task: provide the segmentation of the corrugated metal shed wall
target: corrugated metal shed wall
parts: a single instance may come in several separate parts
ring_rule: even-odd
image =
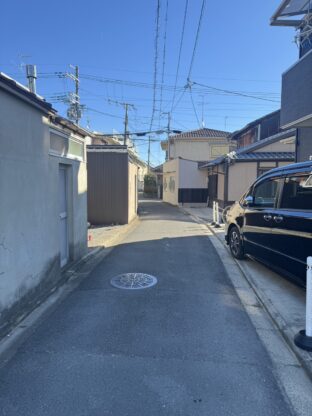
[[[88,221],[95,225],[116,223],[120,224],[124,224],[128,222],[128,153],[100,152],[88,150],[87,154],[88,184]]]

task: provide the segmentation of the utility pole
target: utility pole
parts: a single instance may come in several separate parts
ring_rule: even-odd
[[[128,129],[128,109],[130,108],[135,109],[135,106],[132,104],[126,102],[122,102],[114,100],[109,99],[108,102],[123,106],[125,109],[124,133],[124,145],[128,144],[127,143]]]
[[[79,87],[79,67],[77,66],[75,66],[75,88],[76,100],[75,104],[76,110],[76,124],[78,125],[80,117],[79,116],[80,112],[80,108]]]
[[[128,122],[128,108],[129,104],[128,103],[124,103],[125,109],[125,119],[124,126],[125,124],[124,135],[124,145],[128,144],[127,143],[127,138]]]
[[[74,71],[74,73],[70,72],[66,73],[66,77],[70,78],[75,84],[75,92],[73,93],[69,93],[66,102],[68,102],[69,106],[67,111],[67,115],[69,119],[73,121],[78,125],[80,120],[82,116],[82,110],[83,106],[81,104],[80,106],[79,87],[79,67],[70,65],[70,66]]]
[[[171,115],[171,113],[169,112],[165,112],[162,114],[166,114],[168,115],[167,132],[167,161],[170,160],[170,136],[169,138],[170,131]]]
[[[151,137],[149,134],[148,139],[148,174],[150,171],[150,151],[151,141]]]

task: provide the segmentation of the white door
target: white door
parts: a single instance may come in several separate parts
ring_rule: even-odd
[[[67,184],[67,171],[66,167],[59,166],[59,218],[60,224],[59,222],[60,234],[60,263],[61,267],[65,266],[68,261],[68,213],[68,203],[67,199],[68,195],[67,189],[68,185]]]

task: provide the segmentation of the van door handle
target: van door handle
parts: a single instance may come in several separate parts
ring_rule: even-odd
[[[283,221],[283,217],[281,216],[274,216],[273,218],[276,223],[281,223]]]
[[[266,221],[270,221],[272,219],[272,215],[264,214],[266,215],[263,215],[264,220]]]

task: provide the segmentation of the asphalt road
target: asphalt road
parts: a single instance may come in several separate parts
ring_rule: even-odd
[[[202,227],[175,208],[156,202],[143,202],[142,207],[142,222],[117,248],[38,326],[34,332],[19,348],[17,352],[0,371],[0,415],[43,416],[106,416],[179,416],[225,416],[292,415],[291,411],[273,374],[271,362],[237,296],[226,274],[221,261]],[[158,284],[150,289],[128,291],[114,288],[110,284],[111,277],[126,272],[143,272],[157,276]]]

